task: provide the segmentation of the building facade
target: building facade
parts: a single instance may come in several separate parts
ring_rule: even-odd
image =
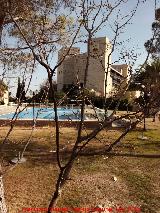
[[[100,38],[96,38],[92,39],[92,42],[90,48],[90,56],[88,69],[86,83],[86,88],[94,92],[98,95],[105,96],[110,96],[113,92],[117,88],[121,85],[125,86],[129,79],[129,66],[125,64],[121,65],[117,65],[111,66],[111,52],[112,46],[107,37],[102,37]],[[86,66],[87,57],[87,53],[80,54],[80,48],[71,48],[65,59],[62,64],[58,67],[57,72],[57,90],[62,90],[68,88],[72,85],[76,85],[78,81],[81,86],[85,85],[84,84],[84,78]],[[58,60],[62,59],[66,54],[69,50],[66,48],[62,48],[59,52],[58,56]]]

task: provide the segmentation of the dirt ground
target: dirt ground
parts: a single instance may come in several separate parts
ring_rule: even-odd
[[[87,148],[86,152],[77,159],[72,170],[70,178],[62,191],[62,195],[58,202],[57,206],[62,211],[62,207],[68,208],[68,212],[76,212],[74,208],[77,207],[81,208],[81,212],[84,212],[82,208],[91,208],[100,205],[106,208],[110,208],[110,212],[136,212],[137,207],[137,212],[152,213],[160,213],[160,166],[159,162],[160,158],[160,122],[152,123],[149,118],[147,121],[147,131],[144,133],[147,138],[145,141],[140,139],[141,133],[140,129],[133,131],[114,149],[110,155],[96,155],[92,154],[92,150],[100,150],[104,149],[120,135],[123,130],[117,130],[103,131],[98,135],[98,139],[94,139]],[[17,165],[13,170],[9,161],[21,151],[31,132],[31,128],[16,127],[8,139],[3,151],[4,159],[4,170],[8,171],[4,176],[5,195],[9,213],[19,213],[24,212],[24,208],[47,208],[53,192],[58,172],[58,169],[55,158],[55,131],[51,128],[38,128],[34,131],[33,136],[25,154],[27,162]],[[62,161],[64,163],[68,157],[73,146],[77,133],[75,129],[62,128],[61,131],[61,139]],[[8,130],[8,126],[0,129],[1,142],[3,140]],[[30,212],[37,212],[30,209]]]

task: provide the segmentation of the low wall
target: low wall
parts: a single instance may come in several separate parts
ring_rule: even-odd
[[[78,123],[80,122],[77,121],[59,121],[60,128],[61,127],[69,127],[76,128],[78,127]],[[33,126],[33,120],[16,120],[14,124],[14,126],[18,126],[31,127]],[[37,120],[36,122],[36,126],[38,127],[49,126],[53,126],[54,128],[55,124],[55,121],[47,120]],[[99,127],[100,123],[97,121],[85,121],[84,124],[86,128],[94,128]],[[0,120],[0,126],[9,126],[11,125],[11,121],[9,120]]]

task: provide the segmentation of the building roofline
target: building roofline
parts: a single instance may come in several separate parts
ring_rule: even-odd
[[[60,51],[69,49],[70,47],[61,47],[63,48],[59,49],[58,53]],[[72,47],[70,48],[73,49],[79,49],[80,51],[80,48],[78,47]]]
[[[111,66],[111,70],[115,71],[116,72],[121,75],[122,75],[122,72],[120,72]]]

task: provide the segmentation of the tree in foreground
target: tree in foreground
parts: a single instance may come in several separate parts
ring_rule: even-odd
[[[119,42],[119,35],[123,32],[134,16],[141,1],[137,0],[133,9],[126,15],[121,14],[121,8],[127,6],[131,1],[117,0],[109,2],[108,0],[96,1],[89,0],[71,1],[63,1],[47,1],[33,2],[32,6],[25,17],[22,12],[21,17],[15,18],[15,11],[12,6],[12,2],[7,1],[7,8],[5,13],[5,17],[9,18],[9,27],[3,28],[3,34],[7,34],[15,39],[14,47],[9,45],[5,40],[1,45],[2,62],[5,62],[4,57],[9,55],[10,63],[15,66],[15,60],[11,60],[18,55],[20,59],[21,65],[27,64],[31,72],[31,77],[27,89],[30,85],[30,83],[36,65],[42,66],[45,69],[49,84],[50,97],[53,101],[55,118],[54,120],[56,133],[55,137],[56,145],[56,158],[59,172],[56,184],[49,204],[48,213],[50,213],[52,208],[56,206],[59,198],[66,182],[70,179],[70,174],[75,161],[80,154],[84,151],[89,143],[104,129],[108,130],[114,121],[129,117],[130,121],[121,135],[106,148],[104,148],[103,153],[107,153],[113,149],[123,138],[130,131],[144,118],[144,111],[140,111],[130,114],[123,115],[120,117],[114,116],[120,102],[128,88],[128,84],[120,83],[123,88],[122,90],[117,90],[118,101],[111,115],[107,116],[108,110],[105,103],[105,116],[101,119],[96,115],[98,125],[88,133],[85,124],[85,103],[91,99],[86,96],[89,65],[93,59],[99,62],[102,69],[105,74],[105,87],[107,83],[107,76],[110,70],[111,64],[111,54],[125,42]],[[53,83],[53,77],[58,67],[60,67],[69,54],[73,46],[78,43],[87,44],[87,50],[86,59],[84,63],[83,76],[83,86],[81,86],[77,76],[77,86],[79,89],[77,103],[80,99],[80,118],[77,127],[77,138],[75,139],[73,147],[68,158],[64,162],[65,154],[60,151],[61,139],[61,131],[58,115],[58,108],[60,101],[56,99],[56,92]],[[113,32],[113,38],[106,51],[111,50],[108,56],[108,64],[102,64],[103,51],[99,54],[95,47],[94,55],[91,49],[93,48],[92,43],[93,38],[98,34],[102,28],[105,29],[107,24]],[[68,47],[66,52],[54,67],[52,64],[52,59],[57,51],[62,46]],[[126,62],[133,59],[133,64],[136,57],[133,53],[122,49],[118,62],[122,59]],[[11,126],[5,138],[1,147],[1,151],[3,154],[3,148],[13,128],[17,118],[19,105],[11,122]],[[34,123],[30,137],[26,142],[22,155],[27,148],[32,136],[35,126],[35,121]],[[138,115],[136,121],[131,119],[130,116],[134,117],[134,115]],[[94,106],[91,101],[92,109],[95,110]],[[0,162],[3,163],[3,155]],[[107,92],[105,90],[105,100]],[[36,97],[33,95],[32,101]],[[18,12],[18,6],[15,5]],[[26,71],[26,65],[23,69]],[[111,27],[110,20],[113,24]],[[20,67],[18,62],[17,66]]]

